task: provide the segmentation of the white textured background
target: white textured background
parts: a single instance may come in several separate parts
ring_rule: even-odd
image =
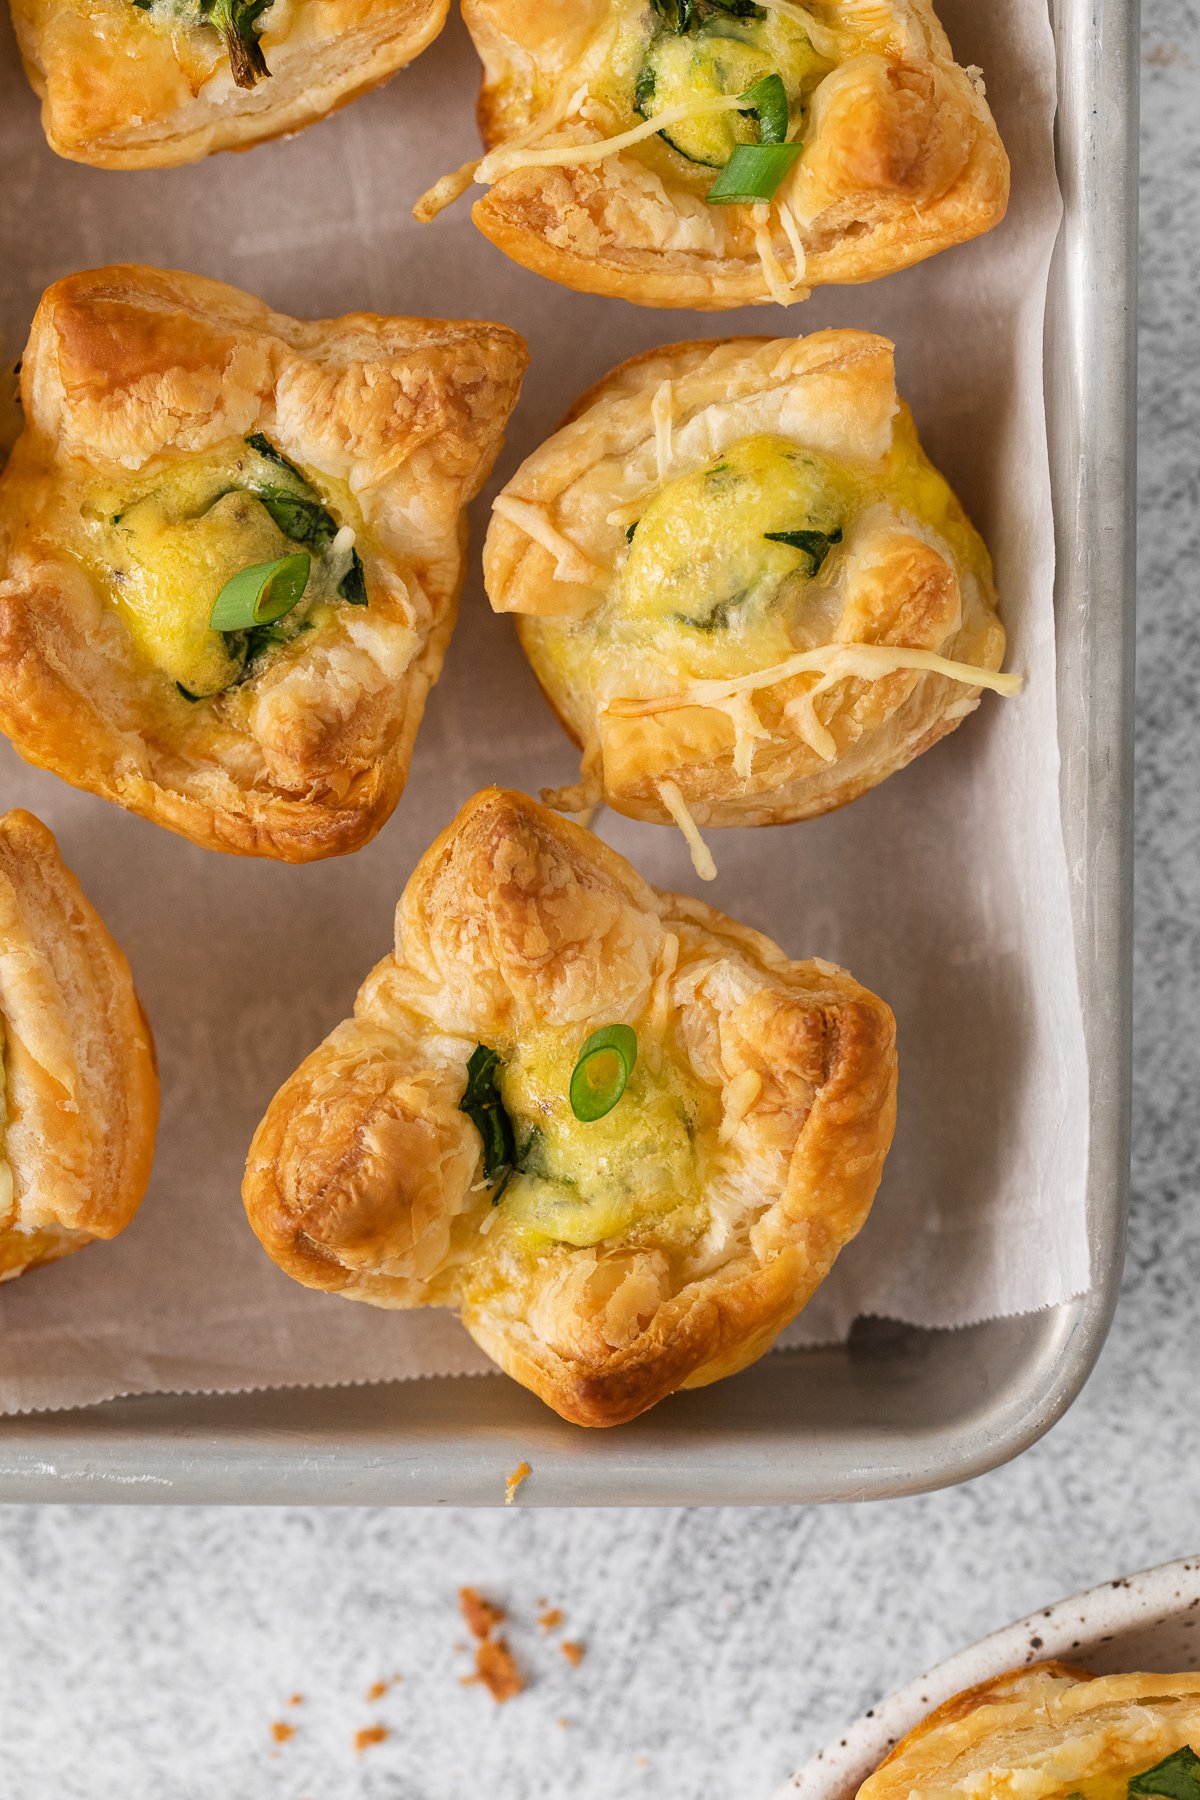
[[[1200,1229],[1194,1208],[1200,1115],[1200,738],[1195,727],[1200,679],[1200,314],[1200,23],[1192,0],[1156,0],[1143,42],[1142,470],[1135,1191],[1122,1311],[1095,1377],[1064,1423],[1014,1465],[951,1493],[867,1508],[694,1513],[361,1513],[12,1509],[0,1515],[0,1800],[561,1800],[601,1800],[642,1793],[682,1800],[762,1800],[799,1759],[874,1697],[974,1636],[1060,1593],[1200,1546]],[[514,1608],[514,1643],[535,1681],[506,1709],[458,1683],[456,1586],[473,1580]],[[531,1622],[540,1595],[563,1607],[590,1654],[575,1671]],[[273,1758],[269,1726],[299,1689],[298,1735]],[[376,1719],[393,1729],[387,1741],[356,1757],[353,1731]],[[398,1670],[406,1680],[375,1707],[364,1701],[367,1685]]]

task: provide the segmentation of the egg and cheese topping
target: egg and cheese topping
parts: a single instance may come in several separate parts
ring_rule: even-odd
[[[601,1117],[581,1120],[571,1108],[571,1081],[585,1034],[574,1028],[545,1028],[515,1048],[507,1059],[498,1085],[513,1128],[517,1166],[499,1201],[506,1223],[534,1246],[542,1238],[584,1247],[615,1238],[627,1239],[648,1226],[656,1238],[691,1239],[702,1227],[706,1142],[713,1142],[720,1115],[719,1098],[698,1082],[680,1055],[642,1032],[639,1054],[617,1103]]]
[[[337,602],[367,602],[354,526],[337,522],[360,519],[347,489],[331,497],[333,512],[309,481],[260,437],[176,464],[130,491],[92,485],[66,529],[66,547],[75,553],[118,611],[143,662],[167,677],[189,701],[210,698],[255,675],[276,647],[327,623]],[[299,602],[281,621],[243,632],[214,630],[210,623],[214,603],[228,581],[247,567],[269,564],[301,550],[310,557],[308,578]]]
[[[577,720],[621,697],[655,697],[701,682],[748,676],[784,665],[790,656],[837,645],[844,595],[841,578],[855,524],[867,511],[883,507],[902,525],[930,542],[962,573],[988,574],[987,552],[946,482],[921,454],[910,416],[902,409],[883,462],[858,466],[817,452],[769,432],[742,438],[699,467],[665,480],[636,508],[610,570],[599,579],[600,602],[585,617],[525,619],[522,632],[535,664],[546,665],[552,688],[570,694]]]

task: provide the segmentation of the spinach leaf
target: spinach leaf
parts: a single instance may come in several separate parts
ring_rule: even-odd
[[[1200,1800],[1200,1757],[1186,1744],[1152,1768],[1129,1780],[1127,1792],[1131,1800],[1138,1796],[1164,1797],[1164,1800]]]
[[[283,468],[291,474],[307,489],[309,485],[306,479],[297,468],[276,449],[263,433],[255,433],[248,436],[244,441],[261,456]]]
[[[831,548],[842,541],[842,529],[838,527],[828,533],[812,530],[803,530],[765,533],[764,537],[769,541],[783,543],[805,554],[810,561],[809,576],[814,576],[818,573]]]
[[[514,1129],[499,1089],[499,1076],[504,1066],[500,1053],[488,1046],[478,1043],[467,1064],[467,1085],[458,1108],[469,1117],[479,1133],[483,1146],[483,1174],[492,1189],[492,1204],[497,1204],[516,1167],[516,1155]]]
[[[365,581],[364,566],[357,550],[353,548],[351,566],[339,583],[337,591],[340,597],[349,604],[357,606],[365,606],[369,604]]]
[[[654,10],[667,28],[674,33],[681,34],[687,31],[693,16],[693,0],[652,0]]]
[[[319,550],[332,541],[337,531],[336,523],[328,511],[317,501],[308,499],[289,490],[273,487],[255,487],[254,492],[283,535],[296,543]]]
[[[205,19],[219,31],[224,39],[235,84],[249,90],[270,73],[254,26],[260,15],[271,4],[271,0],[199,0],[200,10]]]
[[[250,486],[283,534],[292,541],[318,551],[326,547],[336,535],[338,528],[335,518],[320,502],[307,478],[277,450],[263,434],[257,432],[244,440],[260,456],[287,471],[302,489],[302,493],[272,485],[264,485],[251,481]],[[339,583],[337,593],[348,604],[362,606],[369,605],[364,566],[358,551],[354,548],[350,567]]]
[[[693,629],[706,633],[727,629],[731,623],[730,614],[749,598],[749,589],[715,604],[706,615],[688,615],[678,612],[673,616],[681,623]]]

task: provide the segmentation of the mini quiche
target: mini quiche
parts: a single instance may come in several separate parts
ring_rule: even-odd
[[[10,0],[16,32],[29,80],[42,101],[43,128],[53,150],[67,158],[105,168],[130,169],[180,165],[220,150],[238,149],[311,124],[407,65],[439,34],[448,13],[448,0]]]
[[[464,508],[490,470],[527,361],[522,341],[504,326],[358,315],[310,323],[282,316],[243,292],[186,274],[119,266],[66,278],[44,295],[20,372],[26,428],[0,481],[0,726],[25,758],[212,848],[300,862],[356,849],[384,823],[402,790],[424,701],[441,668],[463,572]]]
[[[384,1307],[451,1306],[490,1357],[567,1419],[586,1426],[626,1422],[678,1388],[705,1385],[752,1362],[807,1301],[868,1215],[893,1133],[896,1079],[894,1020],[886,1005],[829,962],[791,962],[772,942],[697,901],[654,889],[602,841],[518,794],[492,789],[476,795],[420,861],[398,905],[395,950],[365,980],[352,1018],[339,1026],[277,1093],[251,1144],[243,1192],[251,1225],[272,1258],[300,1282]]]
[[[568,286],[650,305],[721,309],[770,300],[789,305],[819,285],[873,280],[985,232],[1003,218],[1008,200],[1009,166],[977,73],[961,69],[927,0],[615,0],[464,0],[464,15],[485,68],[478,116],[488,155],[437,184],[417,205],[416,217],[427,220],[475,181],[489,187],[472,212],[478,229],[515,261]]]
[[[68,869],[49,830],[27,812],[0,814],[0,1282],[121,1231],[135,1214],[149,1181],[158,1109],[158,1085],[151,1034],[135,993],[128,963]]]
[[[631,817],[723,826],[777,823],[818,815],[853,799],[930,746],[972,711],[984,686],[1012,692],[1017,678],[997,674],[1005,645],[987,551],[950,489],[920,449],[910,414],[897,400],[891,342],[862,331],[829,330],[796,340],[736,339],[675,345],[625,362],[581,399],[563,427],[528,458],[496,499],[484,552],[485,583],[494,609],[516,615],[522,643],[548,698],[583,752],[582,785],[547,798],[572,811],[602,800]]]
[[[1099,1677],[1050,1661],[1004,1674],[952,1698],[904,1738],[857,1793],[861,1800],[1058,1800],[1200,1800],[1200,1674],[1121,1674]]]

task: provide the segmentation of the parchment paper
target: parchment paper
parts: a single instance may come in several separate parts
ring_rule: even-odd
[[[407,209],[430,181],[474,152],[475,59],[459,23],[395,82],[293,140],[177,171],[119,174],[72,166],[48,152],[9,36],[0,73],[0,332],[14,360],[43,286],[70,270],[126,258],[186,268],[241,284],[286,311],[323,317],[351,309],[503,319],[528,335],[534,362],[491,493],[584,389],[618,360],[661,341],[739,332],[794,334],[832,323],[870,326],[896,338],[900,381],[926,442],[991,544],[1021,697],[985,701],[954,737],[842,813],[790,829],[710,833],[720,872],[704,896],[776,937],[793,955],[836,959],[889,999],[898,1014],[902,1065],[899,1132],[873,1216],[788,1340],[836,1339],[864,1311],[937,1327],[1045,1307],[1085,1288],[1086,1071],[1058,800],[1052,602],[1052,537],[1042,397],[1042,323],[1047,267],[1060,210],[1052,163],[1053,49],[1044,0],[947,0],[940,8],[961,61],[980,65],[1013,163],[1013,205],[1003,226],[984,239],[868,287],[824,290],[803,306],[703,316],[657,312],[567,292],[512,265],[473,230],[465,203],[422,229]],[[25,767],[0,739],[0,802],[40,813],[129,956],[160,1047],[164,1104],[153,1187],[126,1234],[0,1289],[0,1410],[72,1406],[126,1393],[357,1381],[488,1369],[453,1317],[442,1313],[390,1314],[303,1290],[272,1267],[245,1226],[238,1186],[248,1139],[276,1085],[350,1008],[359,980],[390,945],[394,902],[418,855],[469,793],[492,780],[533,791],[573,778],[576,757],[539,696],[508,621],[491,616],[476,571],[488,496],[474,510],[472,570],[446,667],[418,740],[410,785],[389,827],[359,855],[303,869],[218,856]],[[596,827],[657,883],[699,891],[679,834],[600,813]]]

